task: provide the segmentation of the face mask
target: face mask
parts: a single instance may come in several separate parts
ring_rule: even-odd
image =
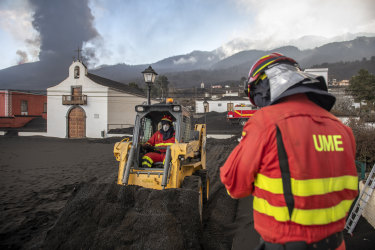
[[[264,79],[266,80],[261,80],[255,87],[253,90],[252,95],[253,93],[253,100],[256,106],[257,105],[259,107],[264,107],[269,105],[270,103],[270,90],[268,78]]]
[[[162,127],[163,131],[167,132],[169,130],[170,126],[168,124],[164,124]]]

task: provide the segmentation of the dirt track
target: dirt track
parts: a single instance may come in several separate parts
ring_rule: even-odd
[[[1,249],[19,249],[92,248],[157,249],[244,249],[245,246],[250,249],[258,242],[258,236],[251,227],[251,206],[249,198],[239,201],[230,199],[219,179],[219,168],[238,141],[232,139],[224,140],[209,139],[207,145],[207,166],[211,180],[210,199],[205,209],[202,226],[196,223],[197,217],[181,218],[181,211],[194,210],[193,205],[178,209],[179,200],[194,199],[194,193],[190,192],[175,193],[171,190],[163,193],[136,187],[128,187],[127,193],[115,184],[117,165],[112,153],[113,145],[119,139],[89,140],[91,139],[75,140],[34,137],[0,137],[0,245]],[[375,239],[375,230],[361,219],[353,238],[346,238],[348,249],[371,249]],[[63,233],[68,235],[70,230],[75,228],[75,218],[77,223],[85,220],[68,211],[89,211],[90,217],[86,224],[87,228],[67,240]],[[102,202],[75,204],[65,205],[73,197],[105,197]],[[125,214],[122,218],[94,216],[101,211],[108,215]],[[153,212],[162,215],[152,221],[148,215],[150,210],[144,208],[153,208]],[[129,199],[133,207],[128,213],[117,213],[127,207]],[[113,205],[108,205],[107,201],[114,201],[117,199],[123,201],[122,205]],[[64,226],[53,226],[59,218],[63,218]],[[44,242],[49,230],[48,241]],[[137,201],[134,197],[144,197]],[[105,239],[118,239],[110,242]]]

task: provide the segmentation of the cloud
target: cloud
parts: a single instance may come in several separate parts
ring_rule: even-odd
[[[188,64],[193,64],[197,62],[197,59],[194,57],[193,56],[186,58],[182,57],[177,60],[173,60],[173,62],[175,65]]]
[[[28,56],[26,52],[19,50],[18,49],[16,53],[19,57],[18,64],[23,64],[28,62]]]
[[[106,64],[124,62],[131,64],[151,63],[176,55],[187,54],[195,50],[211,51],[225,42],[233,29],[240,18],[237,14],[230,1],[198,0],[182,0],[178,1],[172,0],[155,1],[151,0],[138,1],[132,0],[126,1],[114,0],[110,2],[105,0],[92,0],[89,5],[95,16],[95,26],[104,38],[103,47],[97,48],[96,55],[103,54],[99,61]],[[111,55],[97,51],[103,49],[112,51]]]
[[[95,38],[83,43],[82,50],[83,48],[83,56],[89,67],[93,68],[97,66],[99,66],[99,64],[103,64],[103,58],[111,57],[112,53],[112,52],[106,49],[105,42],[103,38],[99,36]]]
[[[0,29],[7,33],[10,36],[2,38],[2,42],[12,45],[7,45],[6,50],[12,50],[13,56],[17,55],[17,60],[15,57],[15,60],[19,61],[20,52],[22,52],[22,58],[29,58],[30,61],[37,61],[38,57],[40,44],[39,33],[34,29],[32,25],[33,13],[30,9],[31,8],[28,1],[17,1],[5,0],[0,3]],[[5,51],[1,54],[7,54],[9,55],[10,51]],[[3,57],[3,60],[9,59]]]
[[[253,22],[244,33],[247,34],[246,38],[256,41],[256,44],[264,49],[269,49],[278,46],[282,43],[285,45],[291,40],[310,35],[327,37],[327,38],[341,35],[346,33],[375,32],[375,1],[371,0],[356,1],[348,0],[332,0],[328,1],[320,0],[306,0],[302,1],[288,0],[277,0],[279,1],[267,0],[260,1],[254,0],[233,0],[239,8],[253,15]]]

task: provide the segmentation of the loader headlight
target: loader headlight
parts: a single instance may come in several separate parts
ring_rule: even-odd
[[[181,106],[177,105],[175,106],[173,106],[173,111],[175,111],[176,112],[181,111]]]
[[[144,112],[145,110],[144,106],[140,106],[138,104],[135,108],[136,112]]]

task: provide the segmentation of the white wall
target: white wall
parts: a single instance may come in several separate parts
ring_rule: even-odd
[[[70,106],[62,105],[62,95],[67,95],[71,94],[71,93],[62,89],[56,89],[52,91],[50,87],[47,91],[47,135],[53,137],[58,137],[62,138],[66,137],[66,117],[65,117]]]
[[[96,138],[101,137],[101,132],[102,130],[106,131],[107,117],[107,111],[108,109],[107,104],[108,88],[95,83],[85,76],[86,68],[79,62],[74,62],[69,69],[69,77],[59,84],[53,87],[47,89],[47,132],[48,136],[64,138],[67,137],[67,119],[68,111],[74,105],[62,105],[62,95],[71,95],[71,86],[82,86],[82,94],[87,96],[87,105],[79,105],[85,111],[86,117],[86,137],[91,137]],[[80,67],[80,79],[74,79],[73,74],[75,65]]]
[[[47,136],[47,133],[45,132],[18,132],[18,136]]]
[[[318,76],[323,76],[326,82],[327,87],[328,85],[328,68],[315,68],[310,69],[305,69],[304,72],[312,74]]]
[[[240,104],[250,104],[250,101],[245,99],[241,100],[207,100],[208,104],[209,102],[209,107],[208,112],[214,111],[217,112],[227,112],[227,105],[228,103],[232,103],[235,105],[233,106]],[[195,112],[198,113],[204,113],[204,111],[203,100],[196,100],[195,103]],[[221,103],[221,107],[220,105]]]
[[[90,137],[97,138],[101,137],[101,131],[107,132],[108,114],[107,115],[108,105],[108,88],[98,85],[99,87],[95,88],[93,87],[88,89],[87,92],[82,92],[85,94],[87,93],[87,105],[83,107],[86,113],[86,137]]]
[[[108,93],[109,97],[108,98],[108,123],[112,129],[114,126],[111,124],[118,124],[122,124],[122,127],[134,126],[135,119],[136,115],[135,108],[136,105],[140,105],[147,100],[147,98],[139,97],[125,93],[113,90],[110,89]],[[121,128],[121,125],[117,128]]]

